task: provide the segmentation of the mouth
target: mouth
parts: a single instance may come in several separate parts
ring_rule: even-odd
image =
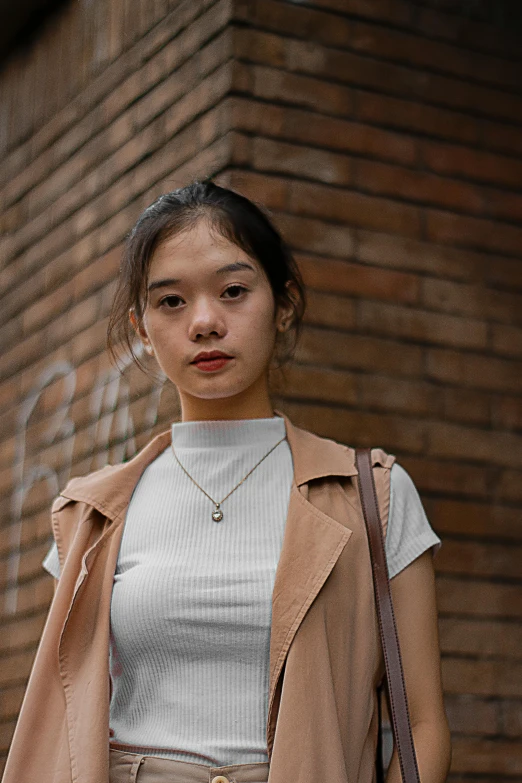
[[[231,361],[233,357],[227,356],[222,354],[207,357],[203,357],[195,360],[190,364],[205,372],[209,372],[218,370],[226,366]]]

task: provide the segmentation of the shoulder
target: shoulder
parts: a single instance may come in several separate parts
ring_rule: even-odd
[[[76,490],[91,485],[95,485],[101,480],[118,473],[127,464],[122,462],[123,463],[108,464],[96,470],[70,478],[60,494],[66,495],[68,491],[74,492]]]
[[[70,479],[56,500],[57,508],[69,501],[83,502],[93,506],[101,512],[114,519],[122,514],[128,503],[138,481],[146,468],[171,442],[171,433],[170,429],[158,434],[151,440],[127,462],[107,465],[90,473]]]
[[[356,449],[352,446],[346,444],[337,439],[317,434],[303,427],[298,426],[285,416],[286,432],[294,463],[295,476],[297,484],[324,477],[333,476],[354,476],[358,474],[356,463]],[[371,449],[372,466],[377,469],[377,473],[386,473],[395,460],[395,456],[378,446]]]
[[[84,494],[85,490],[92,486],[96,486],[101,481],[114,475],[120,470],[124,463],[120,464],[109,464],[98,469],[69,479],[65,486],[54,500],[52,504],[52,511],[58,511],[65,505],[74,501],[80,502],[85,499],[77,495]]]
[[[397,498],[402,498],[403,500],[412,499],[416,499],[420,497],[415,482],[405,468],[399,462],[395,461],[391,470],[391,485],[392,491]]]

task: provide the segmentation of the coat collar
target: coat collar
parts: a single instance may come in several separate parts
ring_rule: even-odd
[[[84,476],[72,478],[60,494],[65,498],[87,502],[113,521],[118,521],[124,514],[139,479],[145,469],[171,442],[171,428],[157,435],[128,462],[107,466]],[[275,413],[284,419],[287,438],[293,459],[295,484],[299,486],[315,479],[331,475],[342,476],[350,476],[357,475],[354,450],[333,440],[321,437],[294,425],[284,413],[275,409]]]

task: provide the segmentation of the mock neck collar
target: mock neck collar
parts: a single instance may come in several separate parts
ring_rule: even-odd
[[[285,435],[285,421],[280,415],[267,418],[259,418],[224,420],[201,420],[171,423],[171,443],[177,449],[239,448],[260,445],[270,446]]]

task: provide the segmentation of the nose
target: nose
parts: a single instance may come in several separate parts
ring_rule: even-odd
[[[190,339],[195,340],[199,337],[214,334],[221,336],[225,333],[225,326],[222,313],[218,305],[212,302],[209,297],[200,297],[194,304],[192,309],[190,327]]]

